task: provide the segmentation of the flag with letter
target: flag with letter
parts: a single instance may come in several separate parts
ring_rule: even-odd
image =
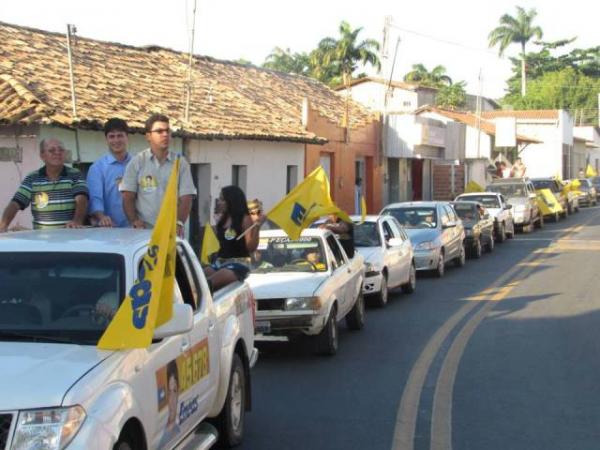
[[[205,264],[210,264],[210,256],[214,253],[219,251],[220,247],[219,242],[211,225],[207,223],[205,227],[202,243],[201,256],[201,262]]]
[[[348,215],[337,207],[333,202],[330,196],[329,180],[323,168],[320,166],[312,172],[285,197],[276,205],[272,209],[266,216],[283,229],[291,239],[298,239],[303,229],[307,228],[315,219],[328,214],[337,214],[341,220],[352,223]]]
[[[174,285],[176,249],[177,195],[177,188],[179,169],[179,159],[176,159],[167,186],[158,217],[149,242],[147,251],[143,258],[137,279],[112,319],[97,345],[101,349],[112,350],[134,348],[147,348],[151,343],[155,328],[171,320]]]

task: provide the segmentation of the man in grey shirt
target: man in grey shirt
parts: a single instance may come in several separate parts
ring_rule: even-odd
[[[129,222],[134,228],[152,228],[158,216],[164,195],[174,162],[180,157],[178,188],[177,223],[177,233],[182,238],[184,234],[184,225],[189,216],[196,190],[193,184],[189,163],[183,157],[169,150],[170,138],[169,118],[161,114],[152,114],[145,124],[146,138],[151,146],[132,158],[125,171],[120,190],[123,196],[123,207]]]

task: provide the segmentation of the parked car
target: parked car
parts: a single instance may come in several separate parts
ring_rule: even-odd
[[[567,217],[568,215],[572,213],[572,202],[573,201],[569,202],[569,197],[565,191],[564,186],[558,179],[554,178],[537,178],[531,180],[536,190],[549,189],[558,200],[563,210],[563,217]]]
[[[250,370],[257,358],[254,342],[254,301],[248,285],[237,282],[212,296],[199,262],[187,242],[178,240],[172,319],[155,330],[150,348],[114,351],[100,350],[96,345],[116,308],[139,277],[151,234],[149,230],[99,228],[95,229],[19,232],[3,234],[0,239],[0,361],[3,382],[0,390],[0,448],[57,448],[104,450],[111,449],[206,448],[216,441],[216,431],[203,420],[214,417],[224,445],[235,446],[242,440],[245,422],[244,413],[250,406]]]
[[[365,280],[363,286],[363,294],[374,298],[376,305],[382,307],[388,303],[388,288],[401,287],[404,293],[413,293],[416,287],[416,269],[413,257],[412,245],[408,236],[393,216],[382,216],[368,215],[361,224],[361,216],[351,216],[354,223],[354,244],[357,252],[363,256],[365,261]]]
[[[528,178],[505,178],[493,180],[486,188],[486,191],[496,192],[503,195],[513,207],[512,213],[515,226],[525,231],[529,231],[531,227],[542,228],[544,224],[544,220],[537,203],[537,196],[535,188]]]
[[[578,180],[580,184],[579,188],[578,188],[581,193],[578,197],[578,201],[579,205],[593,206],[597,206],[597,193],[596,189],[590,180],[591,179],[584,178]]]
[[[507,203],[506,199],[502,194],[495,192],[477,192],[475,193],[465,193],[458,196],[454,201],[472,201],[480,203],[490,215],[493,219],[494,223],[494,238],[495,242],[502,243],[508,238],[514,238],[515,229],[512,211],[513,206]]]
[[[290,240],[283,230],[265,230],[260,232],[259,245],[255,256],[258,260],[247,281],[251,287],[257,303],[257,331],[264,335],[272,335],[292,337],[300,335],[310,336],[313,340],[318,353],[332,355],[336,353],[339,346],[338,323],[343,317],[351,330],[362,330],[365,318],[363,288],[365,275],[364,258],[358,253],[350,260],[335,235],[329,229],[305,229],[298,240]]]
[[[491,216],[480,203],[472,201],[459,201],[451,203],[462,222],[465,230],[465,247],[467,251],[467,255],[477,259],[481,257],[484,247],[487,252],[492,252],[495,246],[494,231],[494,220]]]
[[[390,215],[397,219],[406,231],[413,246],[415,263],[417,271],[433,271],[439,278],[445,274],[445,265],[452,260],[458,268],[464,266],[466,258],[464,243],[465,235],[462,222],[448,202],[423,202],[394,203],[387,206],[382,210],[381,215]]]
[[[596,176],[589,179],[596,190],[597,199],[599,196],[600,198],[600,176]]]

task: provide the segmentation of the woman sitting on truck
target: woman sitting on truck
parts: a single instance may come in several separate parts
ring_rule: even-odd
[[[216,235],[220,246],[215,263],[204,269],[212,290],[217,290],[236,281],[243,281],[249,273],[251,261],[250,255],[256,250],[259,240],[259,231],[266,218],[260,209],[254,211],[250,214],[244,192],[239,187],[231,185],[222,188],[218,203],[218,209],[221,215],[216,226]]]

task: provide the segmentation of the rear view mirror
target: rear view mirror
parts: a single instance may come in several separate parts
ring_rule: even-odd
[[[158,328],[154,332],[154,339],[162,339],[168,337],[186,333],[192,330],[193,324],[193,311],[191,306],[187,304],[173,304],[173,314],[171,320],[170,320]]]

